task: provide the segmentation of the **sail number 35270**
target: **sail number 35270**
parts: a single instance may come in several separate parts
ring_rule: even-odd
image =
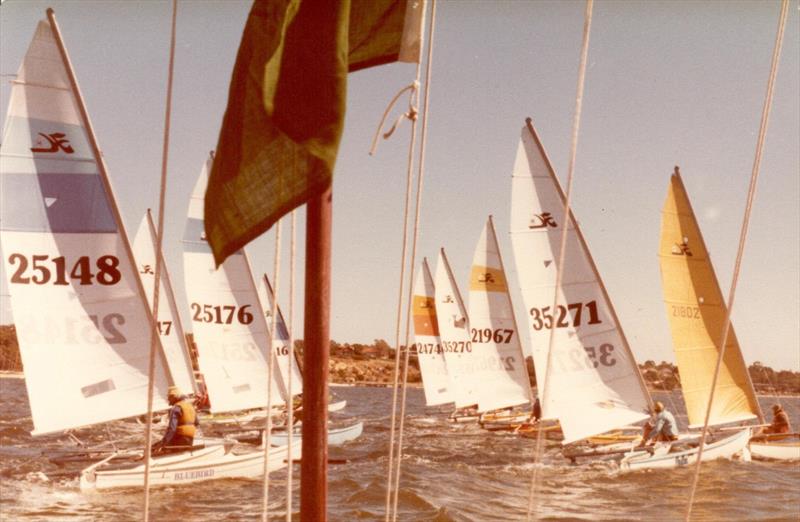
[[[599,324],[602,322],[599,317],[596,301],[591,301],[587,303],[571,303],[566,306],[558,305],[555,313],[551,313],[552,307],[549,306],[541,308],[531,308],[529,312],[532,318],[532,326],[534,330],[549,329],[554,327],[559,328],[574,326],[575,327],[580,326],[583,318],[583,310],[585,307],[588,312],[588,320],[585,324]]]
[[[56,285],[69,285],[68,277],[74,280],[78,280],[80,285],[89,285],[95,282],[102,285],[113,285],[119,282],[122,276],[119,267],[120,260],[114,255],[105,255],[98,258],[94,264],[97,269],[96,273],[88,256],[81,256],[72,266],[68,274],[67,269],[68,263],[64,256],[52,258],[48,255],[32,255],[30,259],[25,255],[18,253],[12,253],[8,259],[9,265],[17,268],[9,281],[13,284],[32,284],[43,285],[49,283]]]

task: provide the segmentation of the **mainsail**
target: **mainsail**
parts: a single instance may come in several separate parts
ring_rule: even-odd
[[[184,239],[184,272],[194,336],[198,349],[198,363],[207,385],[212,413],[263,407],[267,405],[268,360],[270,339],[264,314],[245,252],[241,250],[232,255],[217,269],[210,248],[205,239],[203,217],[204,200],[211,161],[210,157],[205,164],[191,196]],[[281,396],[277,376],[274,372],[271,390],[273,404],[277,404]]]
[[[469,293],[469,313],[472,348],[478,369],[476,380],[478,384],[478,411],[487,411],[529,403],[531,399],[531,390],[518,330],[508,289],[507,281],[491,215],[487,220],[476,247],[471,269]]]
[[[451,397],[457,409],[478,404],[478,399],[475,390],[475,368],[472,357],[472,345],[469,335],[469,323],[464,305],[445,254],[444,249],[441,249],[438,258],[435,279],[435,304],[441,342],[447,367]]]
[[[197,391],[189,349],[164,257],[162,252],[161,259],[161,266],[159,300],[157,326],[165,356],[175,384],[186,394]],[[143,284],[148,303],[152,307],[155,286],[156,242],[156,232],[149,209],[141,221],[133,242],[133,249],[139,275]]]
[[[661,233],[659,253],[664,299],[680,376],[682,390],[690,426],[703,426],[714,373],[716,368],[727,309],[702,236],[677,167],[671,178],[667,196],[662,210]],[[751,419],[761,414],[752,384],[732,324],[727,339],[724,357],[715,391],[709,424],[714,425]]]
[[[280,377],[281,392],[283,397],[299,395],[303,393],[303,379],[294,350],[290,346],[291,341],[288,329],[279,306],[275,306],[277,318],[277,328],[273,328],[273,322],[270,317],[273,307],[274,293],[267,275],[265,273],[261,286],[259,295],[268,297],[263,306],[269,330],[272,335],[271,341]],[[291,393],[289,393],[289,371],[291,372]]]
[[[529,119],[522,133],[512,175],[511,237],[523,300],[529,312],[527,326],[531,339],[537,383],[542,399],[543,418],[559,419],[567,443],[647,418],[650,399],[618,320],[587,247],[573,216],[569,216],[565,261],[560,288],[556,289],[556,273],[560,249],[565,197],[533,126]],[[547,368],[551,332],[553,337],[550,369]],[[558,290],[556,310],[552,310],[555,291]]]
[[[441,342],[439,335],[439,327],[436,313],[434,283],[428,266],[427,259],[423,259],[422,269],[417,275],[414,288],[412,310],[415,339],[415,346],[427,405],[431,406],[454,402],[448,387],[448,373]]]
[[[0,157],[0,240],[4,254],[4,266],[25,374],[35,434],[54,432],[146,413],[151,319],[122,222],[66,53],[56,40],[55,28],[41,20],[13,84]],[[167,408],[165,397],[170,378],[161,358],[157,358],[154,409]]]

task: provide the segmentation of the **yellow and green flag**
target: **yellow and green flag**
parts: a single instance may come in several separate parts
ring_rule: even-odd
[[[419,62],[424,5],[421,0],[255,0],[247,20],[232,76],[228,101],[205,198],[205,220],[206,234],[217,264],[271,227],[280,217],[324,190],[331,182],[343,126],[348,72],[396,61]]]

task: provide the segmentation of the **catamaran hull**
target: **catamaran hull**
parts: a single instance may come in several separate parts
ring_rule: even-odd
[[[778,441],[774,442],[750,442],[749,448],[753,458],[771,460],[800,460],[800,441],[783,442]]]
[[[359,422],[354,425],[339,429],[328,429],[328,435],[327,442],[329,446],[336,446],[355,439],[359,437],[363,431],[364,422]],[[288,443],[288,433],[284,432],[272,432],[270,436],[270,443],[275,446],[286,446]],[[293,434],[293,441],[302,441],[302,431],[295,430]]]
[[[620,462],[620,471],[626,471],[645,469],[672,468],[687,466],[696,463],[699,448],[695,447],[682,451],[669,452],[670,445],[657,446],[652,456],[649,452],[638,451],[633,454],[625,456]],[[749,427],[730,436],[705,446],[703,452],[702,461],[709,461],[721,458],[731,458],[738,455],[744,460],[750,460],[750,453],[748,449],[748,442],[751,434]]]
[[[263,451],[252,451],[239,455],[225,445],[215,445],[188,452],[156,458],[151,462],[150,486],[171,486],[227,478],[257,478],[263,476]],[[121,488],[136,488],[144,486],[144,464],[129,466],[114,465],[108,459],[83,470],[80,476],[80,489],[85,492]],[[268,459],[268,471],[275,471],[286,466],[287,447],[270,448]],[[293,445],[299,453],[299,445]]]

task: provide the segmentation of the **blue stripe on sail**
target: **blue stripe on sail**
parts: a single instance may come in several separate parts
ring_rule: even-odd
[[[210,247],[205,239],[204,220],[195,218],[187,218],[187,222],[183,237],[184,251],[196,253],[211,253]],[[243,250],[240,250],[230,255],[241,255]]]
[[[184,242],[199,243],[206,243],[205,237],[204,222],[202,219],[193,218],[189,218],[188,217],[183,239]]]
[[[277,325],[277,339],[283,341],[288,341],[289,339],[288,330],[282,318],[279,313],[279,319]]]
[[[24,174],[3,172],[0,176],[0,226],[3,230],[63,233],[112,233],[118,230],[101,178],[97,175],[83,175],[55,173]]]

